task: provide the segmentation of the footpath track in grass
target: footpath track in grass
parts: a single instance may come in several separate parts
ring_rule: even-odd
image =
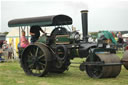
[[[0,63],[0,85],[128,85],[128,72],[122,65],[122,69],[120,75],[116,78],[111,78],[99,79],[95,79],[89,78],[85,72],[82,72],[78,69],[80,68],[69,67],[69,70],[64,72],[63,74],[55,74],[51,73],[49,74],[45,77],[41,77],[27,76],[24,72],[20,66],[18,62],[7,62],[3,63]],[[76,58],[76,59],[72,61],[74,62],[78,61],[79,62],[84,60],[85,59],[80,59]],[[118,53],[119,56],[121,56],[123,55]],[[77,64],[76,66],[78,66]]]

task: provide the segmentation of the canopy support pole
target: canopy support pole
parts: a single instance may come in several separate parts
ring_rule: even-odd
[[[28,31],[29,27],[27,25],[27,41],[29,38],[28,39],[29,36]]]
[[[20,33],[21,35],[20,30],[20,25],[19,28],[19,42],[20,40]]]

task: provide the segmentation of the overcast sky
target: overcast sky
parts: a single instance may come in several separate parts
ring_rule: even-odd
[[[19,18],[31,17],[42,16],[60,14],[65,14],[70,16],[73,20],[73,26],[74,26],[79,30],[81,31],[82,27],[81,26],[81,16],[80,12],[82,9],[87,10],[89,10],[88,18],[89,22],[89,31],[93,31],[106,30],[113,30],[117,31],[128,30],[128,0],[27,0],[2,0],[1,3],[1,15],[0,19],[1,21],[0,28],[0,32],[9,31],[10,31],[10,28],[8,26],[8,21],[12,19]]]

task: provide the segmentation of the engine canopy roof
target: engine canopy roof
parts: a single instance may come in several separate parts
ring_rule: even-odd
[[[64,25],[71,25],[72,23],[72,18],[66,15],[51,15],[53,16],[48,16],[34,17],[29,18],[15,19],[9,21],[8,24],[9,27],[13,27],[26,26],[30,26],[37,25],[42,27],[45,26],[49,26]]]

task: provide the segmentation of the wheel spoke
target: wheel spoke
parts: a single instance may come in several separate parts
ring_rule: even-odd
[[[44,64],[46,63],[39,62],[40,65],[43,66],[44,69],[46,65]]]
[[[37,58],[40,59],[44,57],[45,55],[44,54],[40,56]]]
[[[34,63],[30,64],[27,66],[32,69],[33,69]]]
[[[28,55],[29,57],[29,55],[32,56],[33,56],[32,52],[30,51]]]
[[[37,65],[36,67],[36,72],[37,74],[39,69]]]
[[[28,58],[32,57],[32,56],[28,54],[27,57],[30,57]]]
[[[39,69],[38,71],[40,73],[41,73]]]
[[[37,56],[39,48],[37,47],[35,54],[35,56]]]
[[[28,60],[27,63],[33,63],[33,60]]]

